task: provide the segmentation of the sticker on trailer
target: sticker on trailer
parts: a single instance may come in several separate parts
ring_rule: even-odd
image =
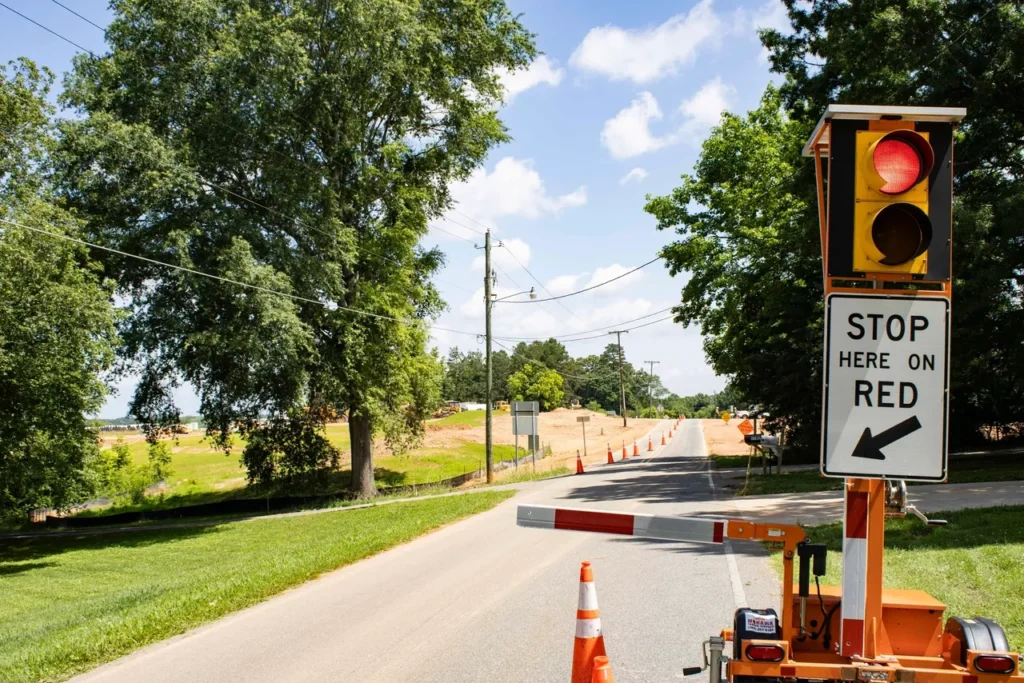
[[[895,296],[832,294],[826,301],[824,397],[821,472],[828,477],[893,478],[926,481],[940,481],[946,478],[949,351],[949,302],[945,298],[932,296]]]
[[[777,633],[776,617],[772,615],[759,615],[748,612],[744,614],[745,620],[745,629],[748,634],[752,633],[757,634],[767,635],[775,637]]]

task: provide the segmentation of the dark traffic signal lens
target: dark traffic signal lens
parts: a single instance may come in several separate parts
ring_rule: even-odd
[[[876,214],[871,226],[871,239],[883,257],[879,263],[891,266],[907,263],[921,254],[928,248],[932,235],[931,225],[927,215],[919,208],[910,204],[901,203],[886,206]]]

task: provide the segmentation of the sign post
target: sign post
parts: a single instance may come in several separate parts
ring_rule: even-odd
[[[515,466],[518,470],[518,435],[527,435],[529,447],[533,456],[533,463],[535,468],[538,428],[539,401],[516,401],[512,403],[511,410],[513,422],[513,430],[515,437]]]
[[[831,294],[826,304],[825,373],[821,473],[827,477],[890,478],[940,482],[946,478],[949,346],[949,301],[943,297],[925,297]]]
[[[583,436],[584,456],[588,455],[587,454],[586,441],[586,437],[585,424],[591,420],[589,416],[577,416],[577,422],[581,423],[583,431]]]

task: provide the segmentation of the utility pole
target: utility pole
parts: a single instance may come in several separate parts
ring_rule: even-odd
[[[621,407],[624,427],[628,427],[627,420],[626,403],[623,370],[623,355],[621,343],[621,334],[630,332],[627,330],[621,330],[608,332],[609,336],[613,334],[617,336],[618,352],[618,365],[620,384]]]
[[[653,408],[653,372],[653,368],[654,364],[660,364],[660,361],[649,360],[645,360],[644,363],[650,364],[649,383],[648,381],[649,389],[649,409]]]
[[[485,301],[486,369],[485,442],[486,472],[486,483],[493,483],[494,479],[493,469],[492,398],[492,340],[491,319],[492,307],[491,234],[489,228],[485,234],[485,272],[484,279]],[[518,458],[518,451],[514,456]]]

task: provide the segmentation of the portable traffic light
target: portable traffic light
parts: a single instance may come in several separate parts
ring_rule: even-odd
[[[928,252],[932,242],[933,232],[929,214],[929,176],[934,165],[934,153],[929,140],[929,134],[907,129],[888,130],[860,130],[856,132],[855,155],[855,204],[853,220],[853,270],[867,272],[899,272],[920,275],[927,273]]]
[[[804,150],[805,156],[822,155],[828,169],[819,169],[819,198],[822,208],[824,258],[827,278],[949,282],[951,270],[952,184],[953,128],[965,113],[960,109],[949,108],[846,105],[830,105]]]

